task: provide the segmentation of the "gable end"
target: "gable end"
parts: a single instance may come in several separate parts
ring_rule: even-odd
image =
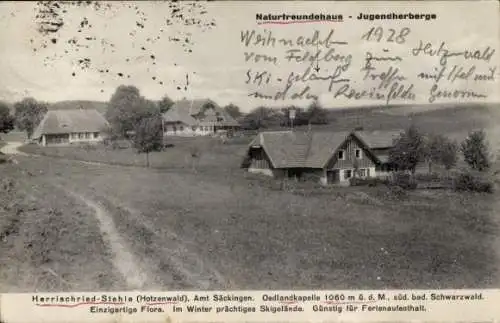
[[[326,165],[326,169],[337,169],[354,168],[355,163],[357,162],[359,168],[375,167],[378,162],[377,158],[373,154],[369,149],[356,135],[350,134],[342,144],[337,147],[334,151],[332,155]],[[361,158],[356,158],[356,151],[357,149],[361,150]],[[343,150],[344,159],[339,159],[338,156],[340,150]]]

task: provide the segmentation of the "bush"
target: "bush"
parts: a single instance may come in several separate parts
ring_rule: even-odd
[[[492,193],[494,188],[493,182],[490,180],[478,175],[475,175],[469,172],[465,173],[458,174],[453,183],[454,190],[459,191],[479,192],[484,193]]]
[[[389,199],[402,200],[408,197],[408,193],[407,193],[406,189],[400,186],[395,185],[393,186],[389,186],[389,191],[387,192],[387,196]]]
[[[108,147],[109,147],[114,150],[121,149],[127,149],[132,147],[132,145],[130,141],[123,139],[111,140],[109,139],[104,142],[104,144]]]
[[[306,182],[310,182],[315,183],[319,182],[320,178],[321,177],[317,174],[305,172],[298,177],[299,181]]]
[[[417,181],[434,182],[438,182],[442,180],[444,178],[437,173],[432,172],[434,173],[425,173],[415,174],[415,178]]]
[[[398,173],[394,173],[390,183],[394,186],[397,186],[403,189],[416,189],[417,185],[417,183],[413,180],[411,175],[407,173],[401,172],[396,172]]]
[[[388,180],[374,177],[373,178],[369,177],[371,178],[350,178],[349,181],[351,186],[367,186],[372,187],[380,185],[386,185],[388,184]]]

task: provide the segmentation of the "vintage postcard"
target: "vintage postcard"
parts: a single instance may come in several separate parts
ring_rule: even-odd
[[[500,160],[500,10],[499,1],[117,1],[5,1],[0,4],[0,322],[259,322],[492,321],[500,319]]]

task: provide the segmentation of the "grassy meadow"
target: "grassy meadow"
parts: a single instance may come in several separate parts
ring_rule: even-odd
[[[98,232],[95,222],[85,209],[70,201],[63,191],[52,187],[63,187],[98,202],[107,209],[121,235],[125,239],[132,253],[140,255],[158,282],[158,289],[359,289],[410,288],[483,288],[500,286],[498,254],[499,206],[494,194],[460,193],[443,190],[414,190],[398,196],[387,186],[367,187],[325,187],[304,183],[289,183],[284,186],[269,178],[248,174],[239,167],[251,136],[223,143],[214,138],[170,139],[173,146],[150,155],[151,168],[145,169],[145,154],[136,154],[133,149],[106,149],[103,145],[92,148],[23,146],[24,151],[58,158],[18,156],[19,165],[0,165],[1,172],[11,172],[26,189],[35,184],[36,205],[42,210],[23,215],[24,235],[43,230],[47,225],[29,225],[34,218],[48,219],[63,218],[62,227],[73,225],[73,232]],[[424,111],[419,120],[422,129],[434,129],[441,124],[439,131],[465,134],[488,119],[479,113]],[[92,245],[91,251],[99,265],[82,263],[89,253],[64,257],[54,254],[52,264],[66,267],[68,273],[82,274],[82,269],[73,268],[67,261],[96,268],[109,275],[114,271],[103,260],[109,251],[97,236],[94,243],[77,237],[66,247],[74,252],[84,245]],[[369,122],[372,129],[393,129],[405,115],[374,112],[372,120],[364,115],[365,129]],[[351,126],[360,119],[353,115],[349,121],[338,121],[322,128],[336,129]],[[109,277],[103,281],[118,289],[122,287],[120,279]],[[25,243],[22,233],[8,235],[20,244]],[[45,206],[59,209],[59,217],[53,215]],[[116,164],[112,165],[82,163],[77,160]],[[8,199],[6,191],[1,190],[0,197]],[[55,197],[43,200],[44,193]],[[12,276],[5,276],[4,281],[13,281]],[[23,260],[35,257],[28,253]],[[101,283],[100,288],[109,288],[107,284]],[[95,285],[99,278],[91,276]],[[8,224],[0,223],[3,231]],[[11,253],[21,254],[21,248]]]
[[[231,170],[238,170],[246,151],[247,146],[253,138],[237,138],[238,142],[231,142],[223,144],[220,139],[209,137],[199,137],[195,138],[168,138],[167,141],[171,146],[160,152],[153,152],[149,154],[150,168],[167,169],[194,172],[221,172],[225,173]],[[87,146],[83,148],[78,146],[62,147],[43,147],[36,145],[25,145],[19,149],[23,152],[66,159],[106,163],[115,165],[145,167],[147,163],[147,154],[138,154],[134,148],[114,149],[103,145]]]
[[[107,208],[119,232],[127,241],[132,252],[144,258],[158,283],[158,289],[207,289],[364,288],[471,288],[498,286],[494,246],[498,228],[493,218],[495,200],[493,195],[455,193],[443,190],[436,191],[418,190],[396,199],[387,187],[363,187],[311,189],[291,186],[281,190],[268,179],[239,174],[223,177],[213,173],[175,171],[95,165],[57,159],[18,157],[25,173],[16,177],[25,184],[44,183],[38,191],[54,197],[37,201],[37,205],[56,205],[61,215],[57,216],[44,209],[27,214],[26,218],[64,219],[62,226],[93,236],[98,229],[83,209],[75,214],[79,206],[53,187],[62,187],[98,202]],[[68,266],[69,262],[82,265],[89,255],[83,248],[87,245],[92,246],[93,260],[85,266],[98,261],[107,254],[97,235],[93,243],[73,234],[72,243],[60,251],[65,257],[53,252],[52,266]],[[23,234],[30,235],[51,226],[47,224],[24,225]],[[69,266],[68,274],[79,275],[83,270]],[[100,264],[103,273],[110,274],[114,271]],[[14,234],[10,238],[25,242]],[[210,281],[210,285],[203,285],[200,281]]]

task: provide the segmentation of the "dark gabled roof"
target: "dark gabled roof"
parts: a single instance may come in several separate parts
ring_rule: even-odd
[[[392,130],[390,131],[355,131],[356,136],[360,139],[371,149],[389,148],[394,145],[394,140],[397,140],[403,132],[403,130]]]
[[[209,99],[197,99],[191,100],[183,99],[176,102],[171,106],[170,110],[178,110],[183,112],[191,116],[199,114],[202,110],[205,104],[211,104],[215,107],[219,107],[216,103]]]
[[[358,138],[364,142],[365,144],[371,151],[379,162],[383,163],[387,163],[389,160],[389,153],[386,149],[393,147],[396,140],[399,139],[404,130],[392,130],[390,131],[357,131],[355,132]],[[377,149],[384,149],[381,151]]]
[[[78,100],[70,100],[66,101],[61,101],[50,103],[48,109],[51,110],[63,110],[68,109],[72,110],[77,109],[94,109],[103,115],[105,115],[108,106],[107,102],[96,101]]]
[[[84,132],[99,132],[109,125],[104,117],[96,109],[66,109],[64,110],[49,110],[44,117],[34,132],[33,138],[38,138],[45,134],[56,134]]]
[[[223,126],[239,126],[239,123],[227,113],[215,102],[209,99],[200,99],[190,100],[184,99],[176,102],[172,105],[168,111],[163,114],[164,120],[168,122],[180,122],[190,126],[199,125],[204,125],[213,124]],[[200,113],[203,113],[203,107],[207,104],[211,104],[216,111],[212,112],[208,110],[206,115],[200,117]],[[222,118],[222,121],[217,121],[219,120],[213,117],[218,114],[218,118]]]
[[[277,132],[265,132],[259,133],[249,146],[254,147],[263,147],[275,168],[323,168],[333,153],[346,139],[350,132],[325,132],[311,133],[295,131],[279,131]]]
[[[346,141],[350,134],[349,132],[346,131],[342,132],[324,132],[312,133],[312,138],[307,161],[308,161],[308,165],[305,167],[323,168],[332,156],[337,149]]]
[[[182,123],[189,126],[197,125],[198,121],[195,119],[190,115],[183,110],[179,109],[173,109],[171,108],[163,114],[163,118],[165,122],[177,122]]]
[[[397,132],[372,132],[373,136],[368,132],[343,132],[312,132],[290,131],[276,131],[274,132],[262,132],[258,134],[254,140],[250,143],[250,148],[262,147],[266,152],[275,168],[324,168],[327,163],[340,146],[352,135],[356,137],[367,149],[392,147],[392,140]],[[371,154],[383,162],[382,158]],[[397,133],[396,139],[401,132]]]

